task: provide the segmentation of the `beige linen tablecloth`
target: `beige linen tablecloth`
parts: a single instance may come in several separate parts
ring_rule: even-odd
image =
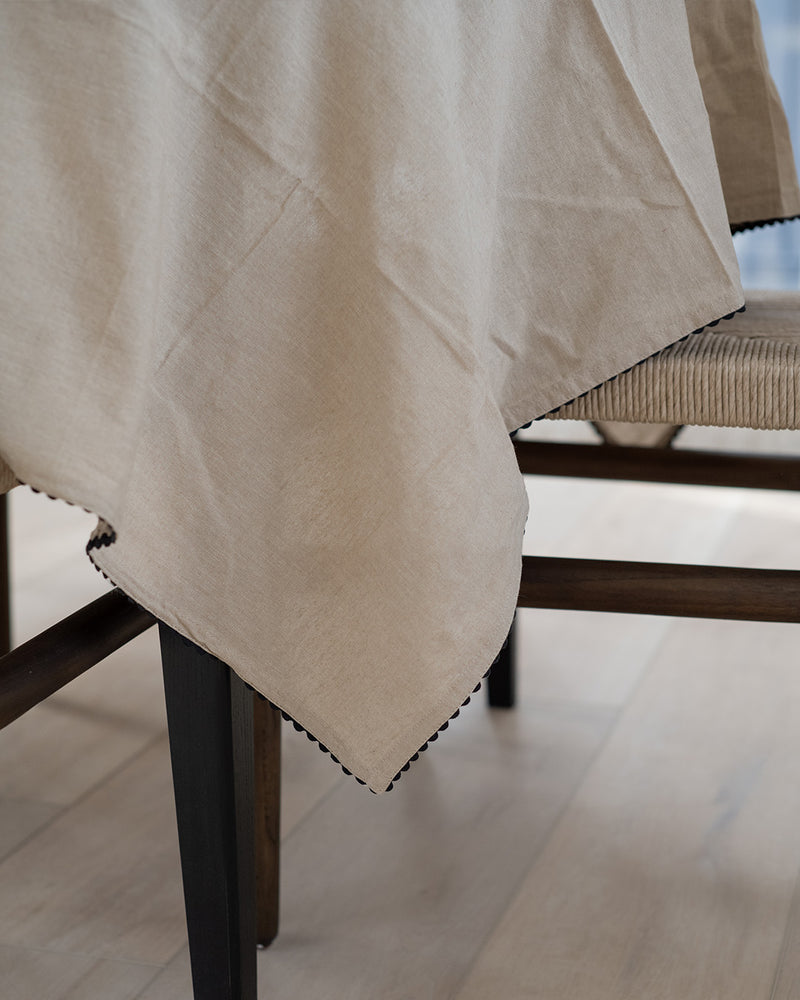
[[[141,0],[56,1],[0,4],[0,74],[2,238],[0,245],[0,449],[7,476],[88,508],[103,518],[91,557],[132,598],[224,661],[304,727],[372,789],[380,791],[474,689],[501,647],[515,608],[527,501],[507,433],[742,304],[736,263],[683,0],[563,2],[289,2]],[[739,129],[740,150],[760,140]]]

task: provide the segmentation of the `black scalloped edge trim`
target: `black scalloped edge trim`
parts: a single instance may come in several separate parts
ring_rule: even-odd
[[[92,550],[110,546],[116,541],[117,537],[115,530],[109,526],[110,530],[99,535],[94,535],[88,540],[85,550],[88,556]]]
[[[17,485],[26,487],[36,494],[47,496],[49,500],[65,504],[82,510],[86,513],[103,521],[109,527],[109,531],[95,537],[90,538],[85,547],[85,551],[88,556],[92,566],[111,586],[116,588],[125,597],[127,601],[135,607],[150,614],[147,610],[124,591],[97,565],[91,557],[91,550],[108,546],[114,543],[117,537],[115,529],[96,512],[82,505],[46,492],[22,480],[16,479]]]
[[[114,587],[118,586],[106,576],[93,561],[90,554],[93,549],[109,546],[115,542],[117,538],[116,530],[99,514],[82,505],[73,502],[62,497],[58,497],[17,478],[16,484],[28,488],[35,494],[46,496],[49,500],[65,504],[71,507],[76,507],[106,523],[109,530],[103,532],[99,535],[90,537],[85,547],[86,554],[90,556],[90,560],[95,569],[103,575]],[[131,602],[137,604],[129,596],[128,598]]]
[[[92,549],[103,547],[113,544],[117,539],[116,531],[109,525],[109,532],[104,532],[99,536],[91,538],[84,549],[90,559],[90,563],[96,571],[102,575],[104,579],[123,594],[127,601],[140,610],[150,613],[124,591],[100,569],[92,559],[90,553]],[[16,484],[26,487],[36,494],[43,495],[52,501],[65,504],[71,507],[75,507],[107,523],[100,515],[86,507],[64,498],[55,496],[33,486],[17,478]]]
[[[612,382],[621,376],[636,368],[679,343],[683,342],[707,329],[714,327],[724,320],[730,320],[736,315],[746,310],[746,303],[739,308],[716,319],[686,334],[670,344],[656,351],[625,369],[580,394],[521,425],[517,430],[511,432],[512,437],[518,430],[530,428],[532,423],[542,420],[590,394],[594,390],[607,383]]]
[[[732,235],[740,233],[773,226],[775,225],[793,221],[800,219],[800,214],[786,217],[774,217],[769,219],[731,224],[731,231]]]
[[[423,744],[409,759],[397,773],[384,791],[389,792],[402,777],[429,747],[433,743],[438,739],[440,734],[449,728],[450,722],[457,718],[463,709],[470,703],[472,696],[480,690],[484,681],[488,678],[493,668],[507,647],[511,632],[510,630],[500,650],[491,665],[471,692],[461,704]],[[333,753],[326,747],[311,733],[291,716],[246,682],[243,683],[263,701],[267,701],[271,708],[280,713],[284,721],[291,723],[296,731],[304,733],[311,742],[315,743],[320,751],[330,756],[333,762],[339,765],[345,775],[354,777],[359,784],[366,786],[366,782],[345,767]],[[371,789],[372,794],[377,794]]]
[[[96,512],[82,505],[61,497],[56,496],[36,487],[31,484],[16,478],[16,485],[22,486],[31,490],[34,494],[43,495],[50,500],[65,504],[71,507],[75,507],[82,510],[86,513],[103,521],[109,528],[109,532],[105,532],[99,536],[90,538],[86,548],[87,553],[90,548],[94,548],[112,544],[117,538],[116,531]]]
[[[447,729],[451,721],[458,717],[462,709],[469,704],[473,695],[477,693],[508,645],[511,634],[510,630],[493,662],[469,695],[444,723],[437,729],[400,769],[384,791],[391,791],[395,784],[428,747],[439,738],[439,734]],[[366,787],[366,782],[345,767],[337,757],[316,737],[307,729],[248,682],[243,680],[246,687],[261,700],[267,702],[274,711],[279,711],[284,721],[291,723],[296,731],[304,733],[310,742],[315,743],[320,751],[329,756],[333,762],[339,766],[345,775],[353,777],[357,783]],[[142,607],[122,589],[94,562],[87,544],[87,554],[93,567],[113,586],[120,590],[135,607]],[[198,651],[203,655],[220,660],[216,656],[175,630],[180,639],[188,646]],[[375,795],[374,789],[369,790]]]

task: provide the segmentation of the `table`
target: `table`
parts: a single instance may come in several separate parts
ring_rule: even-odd
[[[527,500],[508,436],[511,432],[744,303],[729,229],[799,214],[800,196],[785,121],[769,77],[751,0],[508,2],[133,2],[65,3],[0,4],[0,108],[4,137],[0,182],[4,221],[0,247],[0,489],[22,482],[95,512],[101,520],[88,548],[97,567],[156,617],[225,661],[374,791],[381,792],[465,701],[497,656],[515,611]]]

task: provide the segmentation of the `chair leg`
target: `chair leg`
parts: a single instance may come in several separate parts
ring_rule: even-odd
[[[194,995],[194,1000],[256,1000],[256,955],[253,779],[253,694],[226,665],[191,644],[161,622],[160,632],[170,744]]]
[[[257,939],[259,947],[267,947],[278,933],[279,913],[280,798],[281,792],[281,714],[267,701],[254,694],[255,807]]]
[[[7,494],[3,493],[0,497],[0,657],[11,650],[10,579],[10,556],[8,522],[8,505]]]
[[[507,642],[489,674],[487,687],[488,695],[488,703],[490,707],[505,708],[512,708],[515,703],[515,675],[516,671],[515,642],[516,628],[513,622]]]

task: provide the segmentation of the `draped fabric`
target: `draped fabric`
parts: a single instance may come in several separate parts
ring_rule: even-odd
[[[695,62],[707,109],[729,218],[733,226],[746,228],[749,224],[800,216],[800,189],[786,117],[775,85],[769,70],[757,9],[753,3],[727,0],[686,0]]]
[[[135,601],[221,659],[298,722],[373,790],[380,791],[470,694],[500,649],[515,608],[527,500],[507,433],[743,304],[723,192],[738,190],[714,158],[725,153],[721,134],[735,127],[741,149],[761,140],[713,113],[713,139],[693,58],[709,63],[711,46],[694,55],[684,0],[561,2],[268,2],[264,0],[59,0],[0,4],[0,199],[0,452],[10,478],[87,507],[102,519],[91,557]],[[763,165],[755,164],[745,184],[759,188]]]

